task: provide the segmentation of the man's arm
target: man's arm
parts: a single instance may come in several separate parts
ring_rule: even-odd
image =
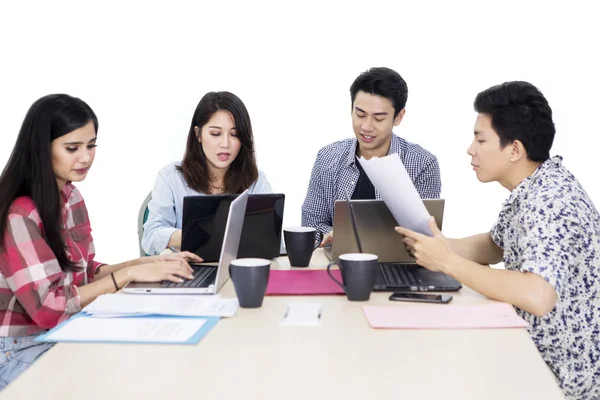
[[[503,257],[503,250],[495,244],[490,233],[489,232],[458,239],[447,239],[450,246],[451,250],[460,256],[466,259],[474,262],[478,264],[496,264],[502,261]]]
[[[540,276],[534,273],[496,269],[491,268],[466,259],[454,253],[442,271],[451,276],[465,285],[491,299],[511,304],[531,314],[540,317],[550,312],[556,304],[558,297],[553,287]]]
[[[429,223],[433,238],[398,226],[395,231],[406,237],[402,240],[412,248],[412,252],[418,264],[430,270],[444,272],[474,290],[492,299],[509,303],[531,314],[538,316],[544,315],[553,309],[558,299],[557,291],[560,286],[559,282],[555,280],[553,285],[551,277],[536,273],[507,270],[493,269],[469,260],[452,251],[449,241],[441,234],[432,216]],[[523,266],[525,271],[536,271],[530,263],[535,259],[529,256],[529,264]]]
[[[433,157],[418,175],[414,182],[414,186],[422,199],[436,199],[440,198],[441,192],[441,177],[439,165],[437,158]]]
[[[320,151],[314,163],[309,183],[308,191],[302,206],[302,213],[301,222],[302,226],[312,227],[318,230],[323,236],[332,231],[333,217],[332,213],[329,211],[333,204],[330,205],[326,203],[333,200],[327,194],[323,184],[323,179],[324,167]]]

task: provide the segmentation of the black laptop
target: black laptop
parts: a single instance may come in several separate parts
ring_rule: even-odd
[[[203,258],[204,262],[215,262],[219,260],[222,245],[226,227],[221,222],[229,211],[229,203],[238,195],[204,195],[202,196],[185,196],[183,202],[182,231],[182,238],[181,251],[189,251]],[[250,194],[248,198],[237,258],[261,258],[272,259],[280,256],[285,194]]]

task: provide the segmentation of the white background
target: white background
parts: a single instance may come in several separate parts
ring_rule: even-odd
[[[318,2],[304,1],[292,2],[228,1],[108,2],[1,2],[0,14],[0,168],[5,165],[28,107],[39,97],[59,91],[83,98],[95,111],[101,121],[96,161],[86,180],[78,185],[88,204],[99,261],[114,263],[137,257],[137,213],[161,166],[181,158],[193,111],[202,95],[211,90],[228,90],[238,95],[248,107],[254,128],[259,168],[265,172],[275,191],[286,194],[285,225],[297,225],[313,162],[319,148],[334,141],[352,136],[349,88],[356,75],[372,66],[388,66],[398,71],[408,83],[409,93],[406,116],[395,132],[435,153],[440,162],[446,207],[443,231],[449,236],[462,236],[489,230],[508,192],[495,183],[480,184],[471,169],[466,150],[471,141],[474,121],[473,100],[478,91],[507,80],[527,80],[539,87],[547,97],[554,111],[557,134],[552,154],[560,154],[597,204],[600,200],[600,186],[597,182],[598,134],[597,117],[600,64],[598,57],[600,23],[592,2],[502,1],[468,3],[463,1]]]

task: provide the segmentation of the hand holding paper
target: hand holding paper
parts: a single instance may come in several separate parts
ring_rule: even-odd
[[[429,228],[428,223],[430,216],[422,200],[406,170],[398,154],[391,154],[382,158],[374,157],[368,160],[361,157],[359,161],[370,180],[381,195],[383,200],[399,225],[428,236],[432,236],[432,232]]]
[[[445,237],[440,231],[437,226],[434,218],[430,216],[429,227],[433,233],[433,237],[423,235],[402,227],[397,227],[395,231],[404,236],[403,241],[409,248],[411,253],[415,258],[418,264],[430,270],[444,272],[444,263],[448,262],[452,256],[452,252]]]

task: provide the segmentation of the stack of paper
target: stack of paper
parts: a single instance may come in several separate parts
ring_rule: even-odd
[[[195,317],[205,317],[209,316],[230,317],[234,316],[238,308],[238,302],[236,298],[228,299],[221,299],[219,295],[212,296],[174,295],[143,295],[121,294],[107,294],[99,297],[82,310],[87,314],[100,317],[108,317],[154,315],[188,316]]]
[[[220,295],[210,296],[108,294],[100,296],[86,307],[78,314],[65,321],[45,334],[38,337],[37,341],[58,342],[107,342],[130,343],[172,343],[191,344],[198,343],[215,325],[221,317],[233,317],[239,306],[237,299],[221,299]]]
[[[83,313],[79,313],[43,335],[39,336],[36,340],[46,342],[101,342],[124,343],[167,344],[196,344],[215,326],[220,317],[198,318],[174,317],[133,317],[111,318],[97,318]]]

